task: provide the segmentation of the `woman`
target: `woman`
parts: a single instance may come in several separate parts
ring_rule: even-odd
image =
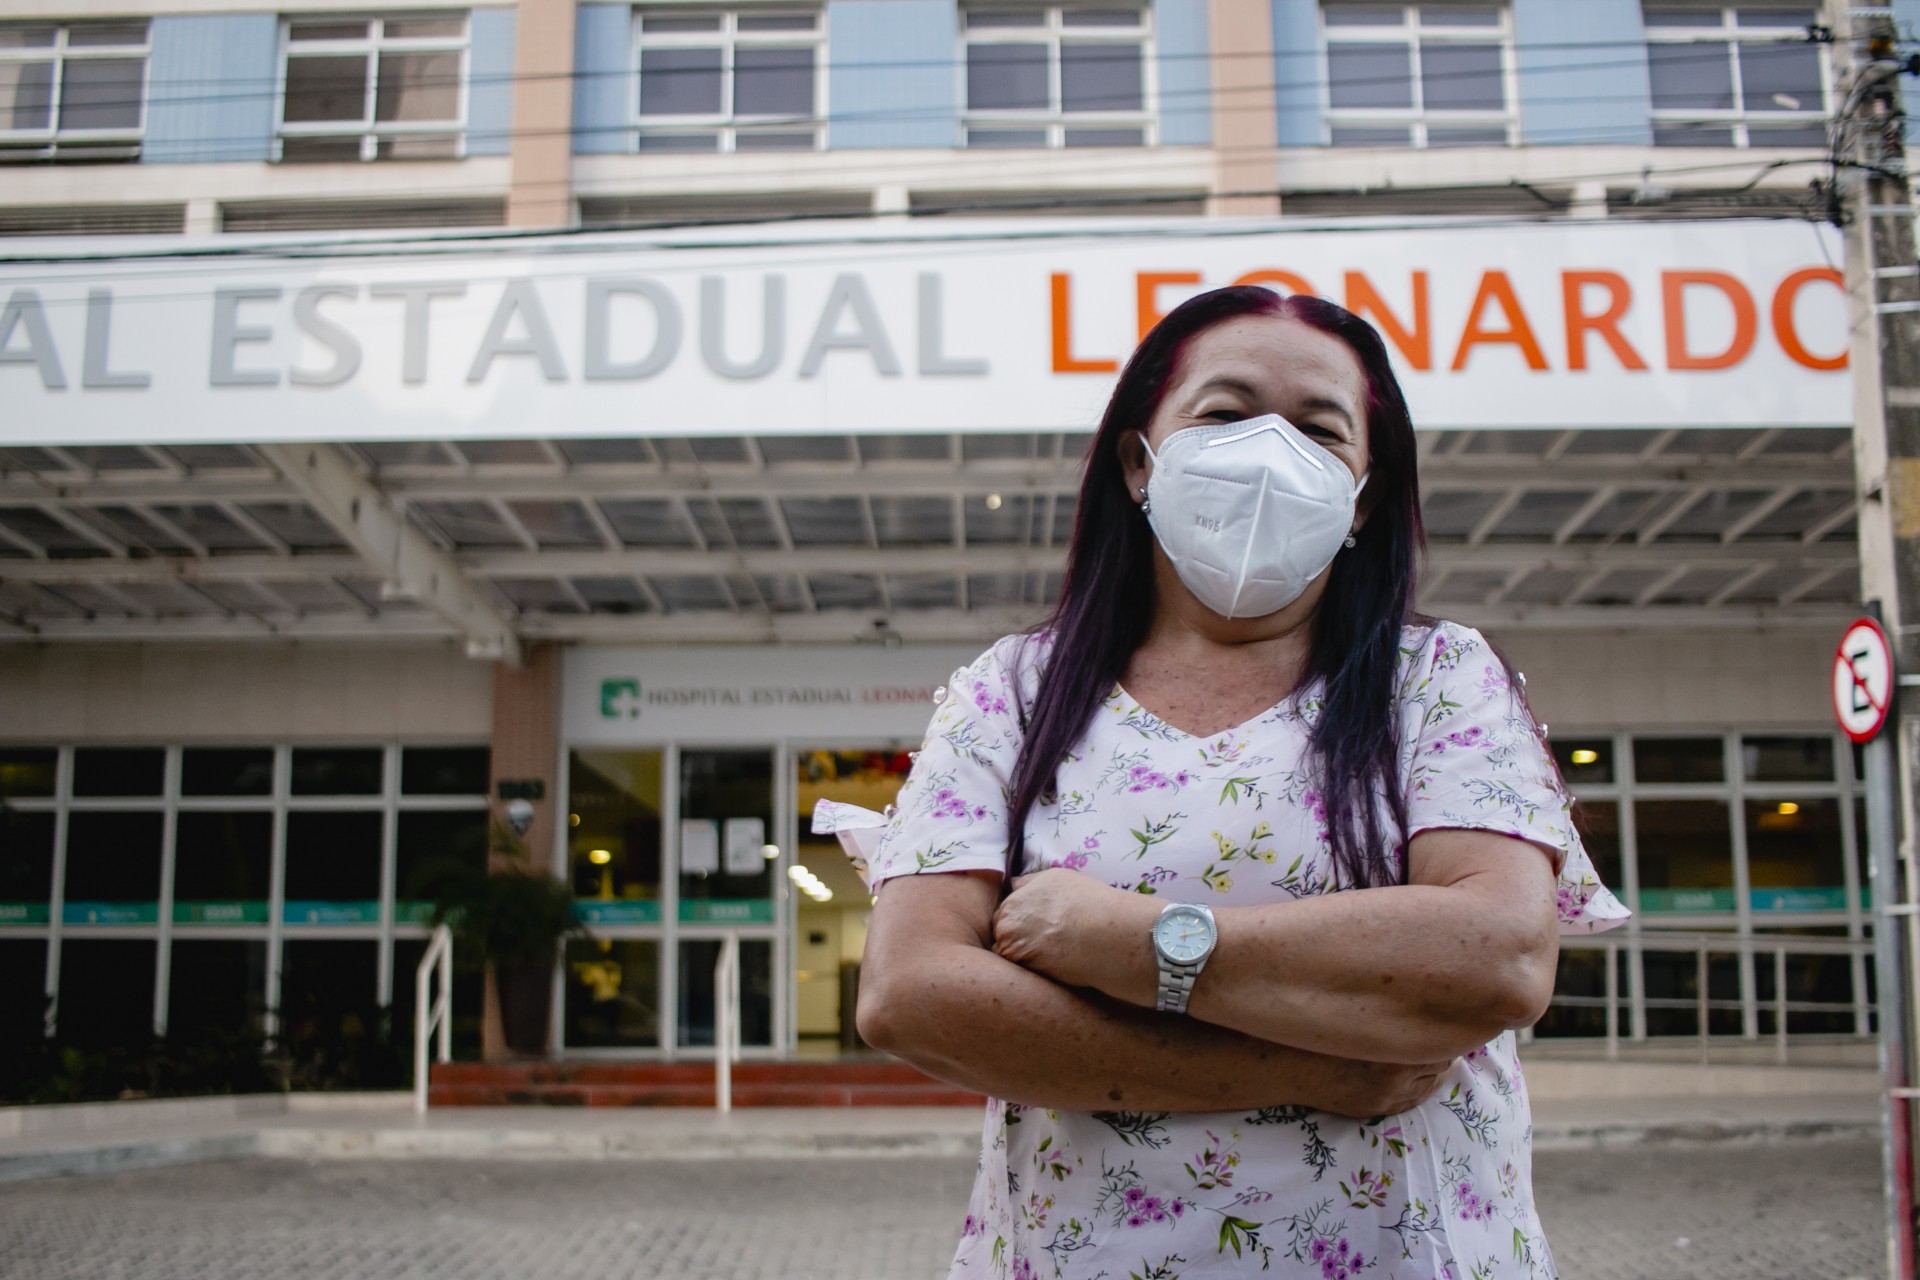
[[[1529,1116],[1512,1030],[1535,1021],[1551,997],[1559,928],[1603,929],[1627,914],[1595,878],[1525,697],[1476,631],[1411,616],[1419,513],[1413,428],[1382,343],[1369,325],[1332,303],[1244,286],[1207,293],[1174,310],[1143,342],[1120,377],[1089,458],[1063,596],[1046,629],[999,642],[949,686],[870,871],[880,889],[867,945],[858,1023],[871,1043],[991,1097],[980,1169],[952,1277],[1179,1280],[1267,1271],[1292,1277],[1535,1277],[1555,1274],[1530,1196]]]

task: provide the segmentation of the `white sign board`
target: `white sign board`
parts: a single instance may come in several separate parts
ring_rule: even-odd
[[[1424,228],[1230,222],[941,222],[880,229],[865,223],[434,244],[375,255],[366,245],[251,257],[246,239],[170,240],[163,252],[217,249],[225,256],[92,261],[94,242],[12,243],[0,286],[0,444],[56,444],[1089,429],[1098,419],[1119,365],[1154,319],[1197,290],[1239,282],[1318,293],[1358,310],[1384,332],[1421,428],[1837,426],[1851,421],[1840,235],[1805,222],[1528,223]]]
[[[673,741],[750,744],[786,740],[827,745],[842,741],[915,745],[922,739],[934,709],[934,691],[979,655],[976,646],[850,647],[840,648],[571,648],[564,654],[562,727],[565,740],[573,746],[616,746]]]
[[[709,819],[683,819],[680,824],[680,865],[683,874],[704,876],[718,873],[720,868],[720,835],[718,823]]]
[[[1836,651],[1832,676],[1833,707],[1840,727],[1854,743],[1865,743],[1877,735],[1887,719],[1894,683],[1893,657],[1888,637],[1879,624],[1870,618],[1861,618],[1849,627]]]

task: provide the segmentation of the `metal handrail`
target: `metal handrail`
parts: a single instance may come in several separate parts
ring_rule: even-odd
[[[716,1109],[723,1114],[731,1113],[732,1105],[732,1064],[739,1059],[741,1040],[740,1029],[741,1003],[738,936],[729,935],[723,939],[714,972],[716,1015]]]
[[[1604,951],[1604,995],[1554,995],[1552,1004],[1564,1007],[1604,1008],[1606,1021],[1606,1057],[1616,1059],[1619,1053],[1621,1005],[1627,1002],[1619,988],[1618,957],[1623,950],[1694,954],[1696,991],[1690,996],[1640,997],[1643,1008],[1695,1009],[1701,1060],[1706,1062],[1711,1035],[1711,1012],[1745,1009],[1745,1000],[1710,997],[1709,958],[1715,954],[1760,960],[1772,956],[1773,998],[1754,1004],[1772,1011],[1775,1060],[1786,1063],[1788,1044],[1787,1022],[1789,1013],[1870,1013],[1874,1006],[1861,991],[1847,1002],[1788,1000],[1786,970],[1788,955],[1821,955],[1872,958],[1872,942],[1866,939],[1724,934],[1661,931],[1627,935],[1608,935],[1562,938],[1562,950]]]
[[[428,1037],[437,1029],[437,1062],[444,1064],[451,1060],[452,937],[450,928],[443,924],[433,930],[429,944],[417,968],[415,977],[414,1110],[423,1115],[428,1108]],[[438,998],[429,1003],[432,976],[437,967],[441,984]]]

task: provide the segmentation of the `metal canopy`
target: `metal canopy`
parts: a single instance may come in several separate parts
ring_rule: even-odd
[[[389,443],[329,446],[322,475],[300,475],[296,447],[220,445],[0,449],[0,638],[22,641],[440,637],[463,640],[476,656],[512,656],[519,641],[694,642],[985,640],[1035,621],[1057,592],[1086,436],[981,434]],[[1421,587],[1423,609],[1494,629],[1832,626],[1858,601],[1850,433],[1838,429],[1768,430],[1439,432],[1422,435],[1422,484],[1431,548]]]

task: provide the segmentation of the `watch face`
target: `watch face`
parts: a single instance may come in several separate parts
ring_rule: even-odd
[[[1155,927],[1155,937],[1159,950],[1171,961],[1178,964],[1190,964],[1203,958],[1211,948],[1215,934],[1212,922],[1199,911],[1188,909],[1178,909],[1168,912],[1159,919]]]

